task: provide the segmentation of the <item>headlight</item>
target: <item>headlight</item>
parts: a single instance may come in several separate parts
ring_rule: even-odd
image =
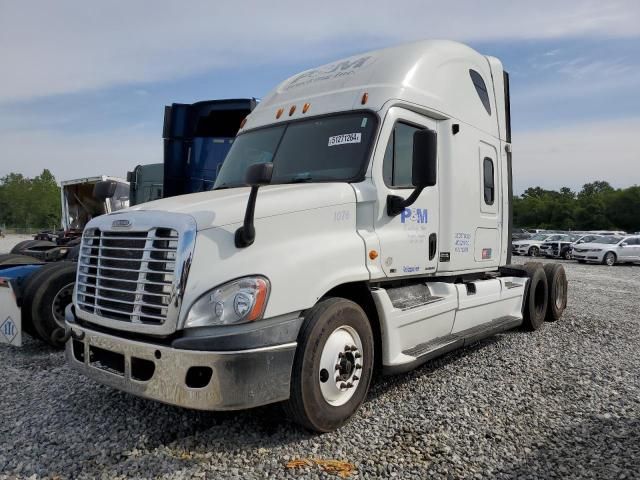
[[[529,246],[529,244],[521,244],[517,246],[520,248],[525,248]]]
[[[198,299],[191,307],[187,316],[185,327],[213,326],[246,323],[261,319],[266,307],[270,291],[270,283],[265,277],[246,277],[235,280],[215,288]]]

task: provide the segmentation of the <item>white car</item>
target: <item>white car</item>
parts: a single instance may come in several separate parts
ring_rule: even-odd
[[[539,256],[540,252],[540,245],[554,237],[559,236],[558,234],[538,233],[527,239],[512,242],[512,253],[516,255],[520,255]]]
[[[627,263],[640,262],[640,236],[607,236],[599,239],[595,242],[589,243],[584,243],[573,248],[573,258],[581,263],[590,262],[596,262],[611,266],[617,263]]]

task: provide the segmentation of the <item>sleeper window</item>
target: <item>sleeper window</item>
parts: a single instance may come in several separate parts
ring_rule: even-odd
[[[492,159],[488,157],[485,157],[483,163],[484,202],[488,205],[493,205],[495,197],[494,165]]]
[[[487,88],[485,83],[481,75],[476,71],[471,69],[469,71],[471,79],[478,95],[487,113],[491,116],[491,109],[489,96]]]
[[[412,188],[412,168],[413,146],[413,137],[415,132],[422,129],[405,123],[396,123],[388,142],[383,162],[383,175],[386,186],[401,188]]]

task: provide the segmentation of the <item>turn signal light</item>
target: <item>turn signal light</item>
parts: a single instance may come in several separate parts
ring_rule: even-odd
[[[284,108],[279,108],[277,111],[276,115],[276,119],[279,119],[282,115],[284,111]]]

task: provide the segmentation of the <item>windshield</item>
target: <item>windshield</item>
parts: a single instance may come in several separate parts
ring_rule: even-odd
[[[608,236],[600,238],[594,243],[611,244],[616,244],[622,240],[622,237],[612,236]]]
[[[248,166],[257,163],[274,162],[272,184],[294,183],[299,182],[355,181],[364,175],[367,157],[376,128],[376,118],[372,113],[359,113],[342,114],[278,125],[247,132],[237,137],[233,144],[216,180],[214,189],[235,187],[245,185],[245,173]]]
[[[550,236],[546,234],[536,234],[534,235],[527,240],[537,240],[535,241],[541,240],[539,241],[546,240]]]
[[[129,185],[121,183],[117,183],[114,195],[108,200],[111,205],[111,211],[115,211],[127,208],[129,207]]]

